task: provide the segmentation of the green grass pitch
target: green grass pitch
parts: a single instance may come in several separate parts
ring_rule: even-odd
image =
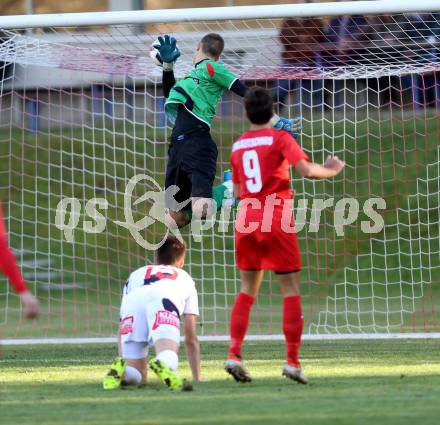
[[[202,343],[202,366],[204,381],[196,385],[193,393],[170,393],[154,376],[145,388],[105,392],[101,387],[101,381],[117,348],[112,345],[84,345],[4,347],[0,362],[0,408],[2,425],[25,425],[29,424],[66,425],[88,424],[93,425],[229,424],[276,425],[300,424],[353,425],[369,424],[382,425],[432,425],[437,424],[440,416],[440,340],[369,340],[365,341],[318,341],[304,342],[302,350],[303,365],[311,381],[310,385],[302,386],[282,378],[280,374],[285,349],[281,342],[245,343],[244,354],[255,381],[248,385],[236,384],[222,369],[227,346],[223,343]],[[181,374],[190,377],[188,365],[182,356]]]
[[[239,385],[227,378],[222,368],[226,350],[225,343],[202,343],[203,380],[192,393],[171,394],[153,378],[145,388],[111,392],[101,390],[101,380],[115,353],[114,345],[4,347],[0,360],[0,424],[177,424],[391,424],[438,424],[440,415],[440,341],[434,340],[304,342],[302,352],[303,364],[312,384],[302,387],[280,377],[284,353],[283,343],[246,343],[245,356],[255,380],[251,385]],[[115,226],[111,220],[122,220],[122,194],[129,177],[149,170],[162,184],[167,142],[163,132],[144,128],[115,127],[104,122],[94,128],[56,129],[35,134],[22,130],[0,131],[0,199],[6,201],[12,245],[36,253],[32,259],[40,263],[37,272],[55,275],[28,281],[41,300],[42,314],[38,322],[22,322],[16,296],[6,291],[4,281],[0,281],[1,338],[108,336],[116,333],[121,288],[129,272],[153,257],[135,244],[128,232]],[[344,238],[335,237],[331,211],[323,213],[324,224],[318,233],[299,235],[304,264],[303,297],[306,326],[316,323],[330,296],[339,298],[328,308],[340,316],[329,316],[329,323],[342,331],[439,331],[440,287],[438,168],[438,115],[402,116],[371,111],[370,116],[344,120],[329,116],[305,124],[301,143],[318,163],[329,153],[336,153],[348,162],[344,176],[334,182],[294,181],[298,198],[309,194],[356,197],[361,203],[370,196],[383,196],[388,207],[384,214],[387,231],[373,237],[361,235],[359,222],[348,227]],[[198,284],[202,309],[200,333],[227,333],[227,320],[238,283],[233,257],[231,232],[227,238],[209,232],[200,243],[190,242],[188,269]],[[64,241],[54,223],[56,205],[63,196],[76,196],[83,204],[92,197],[105,197],[110,203],[106,233],[86,236],[80,229],[85,217],[82,213],[74,244]],[[281,298],[278,289],[267,279],[252,317],[250,333],[280,333]],[[231,143],[241,130],[241,123],[218,121],[213,135],[219,141],[220,161],[218,176],[226,166]],[[74,289],[56,290],[55,284],[77,283]],[[182,374],[189,378],[189,367],[182,356]],[[148,236],[156,237],[163,229],[154,227]],[[349,286],[338,285],[346,280],[357,283]],[[140,206],[138,220],[146,211]]]

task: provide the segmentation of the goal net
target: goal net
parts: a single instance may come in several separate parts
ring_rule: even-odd
[[[332,153],[347,161],[345,171],[333,180],[315,181],[291,176],[295,195],[295,220],[303,259],[302,288],[306,335],[440,332],[440,155],[440,12],[426,7],[434,2],[419,1],[420,10],[408,13],[403,10],[381,14],[324,4],[318,17],[313,5],[249,8],[219,8],[206,18],[207,10],[139,12],[135,20],[120,24],[125,14],[71,16],[57,23],[55,17],[43,17],[31,27],[0,18],[0,193],[10,241],[30,288],[40,298],[42,313],[37,323],[22,320],[19,301],[2,276],[0,284],[0,318],[2,338],[108,337],[116,335],[121,290],[131,270],[154,261],[154,244],[159,243],[166,228],[156,206],[163,186],[170,126],[165,116],[160,70],[149,58],[150,45],[160,34],[174,34],[182,54],[175,67],[176,78],[183,78],[191,67],[194,50],[202,35],[216,31],[225,38],[225,50],[221,60],[249,86],[265,86],[274,95],[278,114],[288,117],[302,116],[303,128],[299,142],[313,161],[320,163]],[[224,210],[212,226],[197,232],[191,226],[181,231],[189,247],[186,269],[194,277],[199,293],[201,335],[227,335],[230,310],[240,285],[234,262],[234,214]],[[219,106],[212,133],[218,147],[217,182],[228,167],[231,144],[248,126],[240,97],[226,92]],[[251,335],[281,335],[282,299],[274,277],[267,272],[251,322]]]

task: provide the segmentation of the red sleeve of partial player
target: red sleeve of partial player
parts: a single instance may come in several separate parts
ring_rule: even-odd
[[[239,176],[239,172],[237,167],[235,163],[235,158],[234,154],[232,154],[230,160],[232,172],[232,180],[234,184],[238,184],[240,183]]]
[[[283,155],[292,166],[296,165],[298,161],[303,160],[309,161],[309,157],[307,155],[298,144],[294,138],[287,132],[283,131],[278,141],[281,151]]]
[[[25,282],[16,262],[15,256],[10,249],[8,245],[8,241],[2,213],[1,204],[0,205],[0,269],[3,273],[9,280],[11,284],[15,289],[19,293],[27,291],[27,287]]]

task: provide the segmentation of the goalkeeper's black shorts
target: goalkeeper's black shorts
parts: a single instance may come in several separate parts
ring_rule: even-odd
[[[174,196],[171,200],[167,190],[166,202],[166,206],[174,210],[179,210],[178,204],[189,200],[194,197],[212,198],[212,190],[216,172],[216,166],[218,153],[216,144],[211,137],[208,127],[201,126],[186,133],[178,134],[173,133],[170,144],[168,154],[169,155],[165,179],[165,190],[174,184],[179,190]],[[183,209],[187,209],[191,208],[190,200]]]

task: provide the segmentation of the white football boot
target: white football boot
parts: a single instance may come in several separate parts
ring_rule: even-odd
[[[249,373],[244,366],[242,362],[238,360],[228,359],[225,364],[225,371],[228,373],[238,382],[244,383],[253,381]]]
[[[225,186],[226,190],[225,189],[224,195],[223,206],[227,208],[233,207],[235,203],[235,200],[233,196],[233,189],[232,174],[231,170],[226,170],[223,174],[223,180],[222,185]]]
[[[282,375],[297,382],[298,383],[302,384],[306,384],[308,383],[308,379],[303,372],[301,368],[299,368],[286,364],[284,366],[282,370]]]

